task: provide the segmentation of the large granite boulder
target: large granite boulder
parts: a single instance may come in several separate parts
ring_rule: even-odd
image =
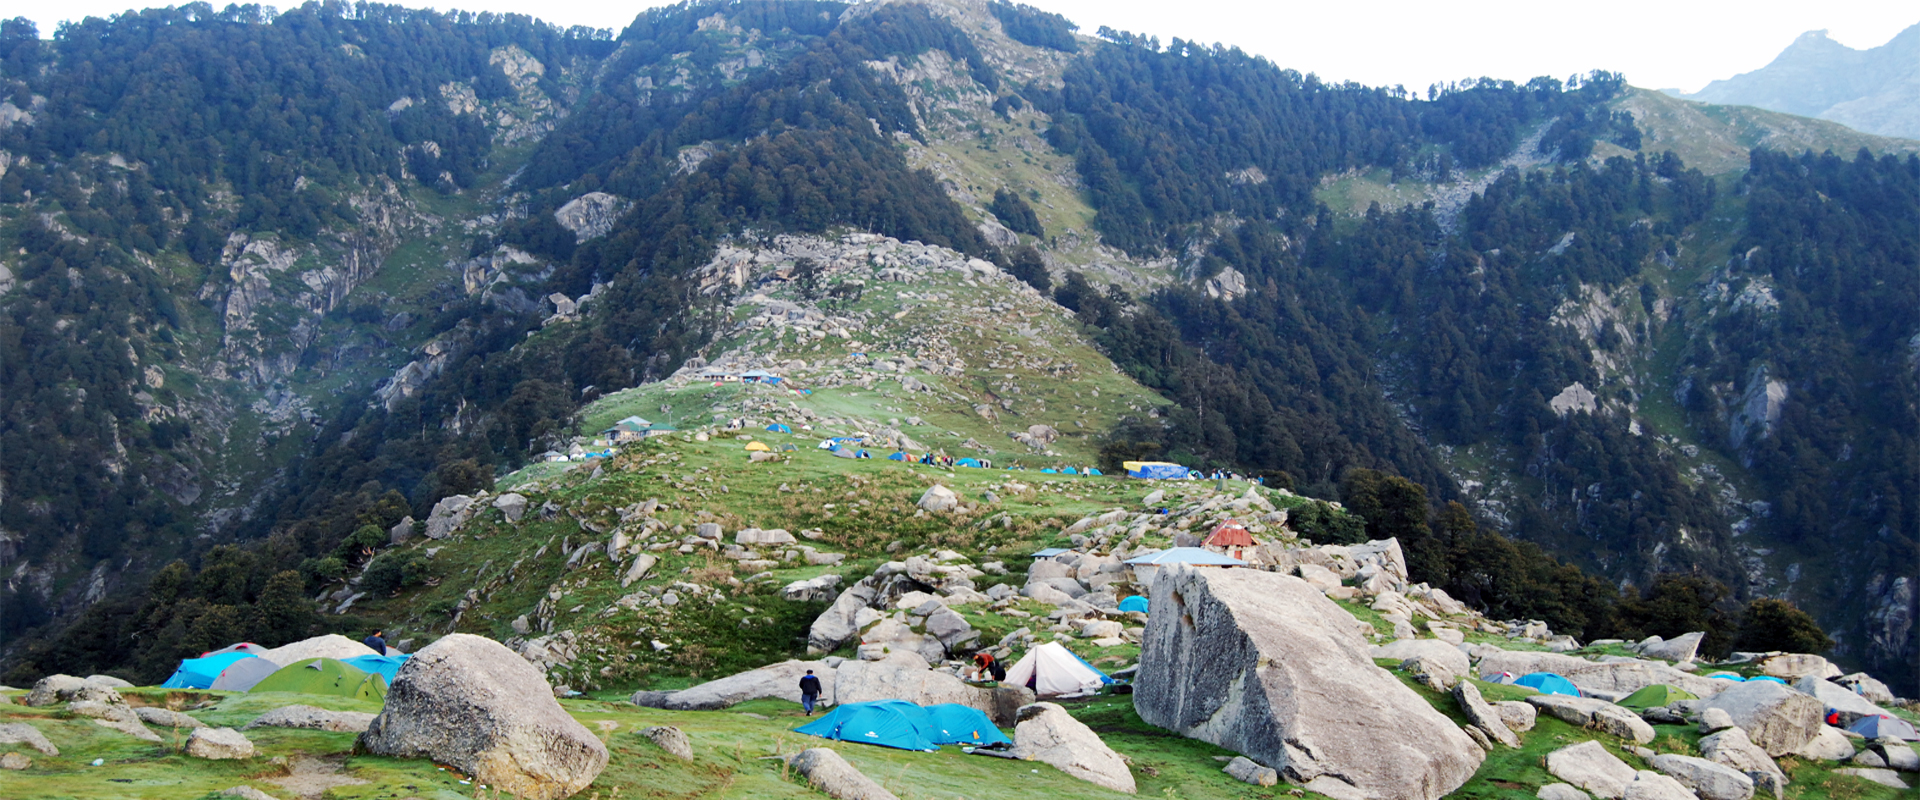
[[[1848,737],[1837,728],[1822,726],[1821,730],[1806,744],[1795,751],[1794,755],[1806,759],[1829,761],[1844,761],[1853,757],[1856,751]]]
[[[1598,741],[1588,740],[1548,753],[1545,766],[1550,774],[1597,797],[1615,800],[1623,796],[1627,788],[1636,778],[1636,771],[1607,750]]]
[[[809,654],[816,655],[828,653],[855,639],[859,634],[859,611],[868,608],[878,593],[875,578],[867,577],[842,591],[831,606],[814,620],[810,628],[808,638]]]
[[[1807,676],[1822,678],[1832,678],[1841,677],[1840,669],[1819,655],[1782,653],[1765,657],[1760,660],[1759,665],[1765,674],[1790,680],[1795,680]]]
[[[283,666],[291,665],[299,661],[314,658],[329,658],[343,660],[361,656],[378,655],[373,650],[361,642],[336,634],[330,633],[262,651],[256,655]]]
[[[1661,754],[1653,757],[1650,762],[1655,769],[1673,778],[1692,791],[1702,800],[1749,800],[1754,794],[1754,781],[1742,772],[1710,760],[1678,754]]]
[[[1694,660],[1699,645],[1705,636],[1705,632],[1691,632],[1675,638],[1652,643],[1641,649],[1641,654],[1647,657],[1675,662],[1690,662]]]
[[[1627,709],[1598,699],[1557,695],[1533,695],[1526,698],[1528,703],[1570,724],[1585,728],[1593,728],[1617,737],[1641,744],[1651,743],[1655,737],[1655,730],[1638,715]]]
[[[388,693],[384,710],[355,744],[358,751],[405,758],[429,758],[464,771],[483,783],[523,798],[553,800],[571,796],[591,783],[607,764],[610,755],[600,740],[563,710],[536,668],[497,641],[467,634],[450,634],[417,653],[400,669]]]
[[[1125,760],[1105,745],[1096,733],[1054,703],[1041,702],[1020,708],[1014,735],[1014,754],[1023,759],[1040,761],[1051,765],[1072,776],[1115,791],[1132,794],[1136,791],[1135,781]]]
[[[1477,688],[1469,681],[1462,681],[1452,691],[1453,696],[1470,723],[1477,727],[1492,740],[1511,748],[1521,748],[1521,741],[1495,708],[1486,702]]]
[[[899,800],[896,796],[856,769],[835,751],[823,747],[807,749],[789,759],[788,764],[816,789],[837,800]]]
[[[923,662],[914,662],[906,658],[890,658],[878,661],[845,661],[836,669],[831,696],[835,704],[866,702],[889,699],[900,699],[924,706],[945,703],[953,703],[972,707],[991,714],[993,710],[991,691],[969,685],[951,673],[928,669]]]
[[[124,704],[124,700],[114,687],[70,675],[56,674],[41,678],[23,699],[23,703],[28,706],[46,706],[64,702],[88,701],[113,704]]]
[[[1267,571],[1202,569],[1173,564],[1158,571],[1133,697],[1137,712],[1148,723],[1228,748],[1277,770],[1289,780],[1328,795],[1361,795],[1382,800],[1433,800],[1461,786],[1486,756],[1472,738],[1374,662],[1352,616],[1301,579]]]
[[[1458,648],[1439,639],[1404,639],[1371,648],[1372,658],[1403,661],[1417,657],[1436,663],[1455,675],[1464,676],[1472,674],[1468,656]]]
[[[1812,739],[1822,725],[1823,708],[1818,700],[1779,683],[1768,681],[1754,681],[1738,684],[1702,702],[1700,709],[1718,708],[1727,712],[1735,724],[1744,730],[1753,743],[1775,757],[1792,753]]]
[[[32,725],[23,722],[17,723],[0,724],[0,745],[13,744],[23,744],[49,756],[58,756],[60,751],[45,735]]]
[[[823,661],[791,660],[720,678],[677,691],[665,692],[638,691],[631,699],[636,705],[680,711],[709,711],[723,709],[752,699],[782,699],[797,703],[801,700],[799,682],[808,670],[813,670],[822,683],[822,699],[831,701],[834,696],[836,672]]]
[[[139,720],[143,723],[171,728],[195,728],[208,727],[205,723],[186,714],[168,709],[155,707],[140,707],[133,710]]]
[[[1701,738],[1697,745],[1703,757],[1710,761],[1728,766],[1747,775],[1754,783],[1756,788],[1780,796],[1787,781],[1785,774],[1766,751],[1753,743],[1742,729],[1734,727]]]

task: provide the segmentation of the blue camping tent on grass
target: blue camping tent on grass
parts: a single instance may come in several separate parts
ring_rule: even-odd
[[[176,671],[160,687],[172,689],[208,689],[217,677],[231,664],[242,659],[256,657],[250,652],[229,652],[200,658],[183,659]]]
[[[1867,739],[1875,739],[1887,737],[1896,737],[1909,742],[1918,737],[1913,726],[1903,720],[1885,715],[1863,716],[1846,729]]]
[[[984,712],[968,706],[948,703],[928,706],[923,709],[934,735],[932,739],[935,744],[955,744],[981,746],[1002,743],[1012,745],[1011,741],[998,729]]]
[[[1515,684],[1532,688],[1543,694],[1554,694],[1578,697],[1583,696],[1578,688],[1562,675],[1550,672],[1536,672],[1524,675],[1515,680]]]
[[[851,703],[838,706],[819,720],[797,728],[796,732],[828,739],[877,745],[899,749],[926,751],[936,750],[932,728],[923,709],[914,704],[899,700],[883,700],[863,703]]]
[[[908,460],[907,455],[903,452],[896,452],[886,457],[887,460],[896,461],[904,461]]]
[[[394,681],[400,667],[410,658],[410,654],[396,654],[387,655],[366,655],[345,659],[344,663],[371,674],[378,673],[390,684]]]
[[[970,457],[962,458],[955,462],[955,466],[960,467],[966,467],[977,468],[981,465],[977,459]]]
[[[788,433],[792,433],[792,428],[785,424],[774,423],[766,426],[765,430],[769,432]]]
[[[1150,606],[1150,600],[1144,595],[1134,595],[1121,600],[1118,605],[1118,610],[1122,612],[1135,612],[1148,613]]]

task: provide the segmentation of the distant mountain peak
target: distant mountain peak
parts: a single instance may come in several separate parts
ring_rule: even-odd
[[[1826,29],[1804,32],[1763,68],[1711,83],[1698,93],[1683,96],[1688,99],[1719,104],[1745,105],[1835,121],[1865,132],[1920,139],[1920,82],[1920,24],[1915,24],[1878,47],[1858,50],[1832,39]]]

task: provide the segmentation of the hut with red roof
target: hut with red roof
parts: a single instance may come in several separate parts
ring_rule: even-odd
[[[1249,552],[1259,544],[1247,528],[1235,519],[1227,519],[1214,529],[1203,542],[1203,546],[1210,550],[1222,553],[1236,559],[1246,560]]]

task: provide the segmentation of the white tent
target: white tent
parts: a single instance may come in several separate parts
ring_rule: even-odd
[[[1090,666],[1058,642],[1048,642],[1027,652],[1007,673],[1004,685],[1015,686],[1030,686],[1041,697],[1069,694],[1096,689],[1108,680],[1106,676]]]

